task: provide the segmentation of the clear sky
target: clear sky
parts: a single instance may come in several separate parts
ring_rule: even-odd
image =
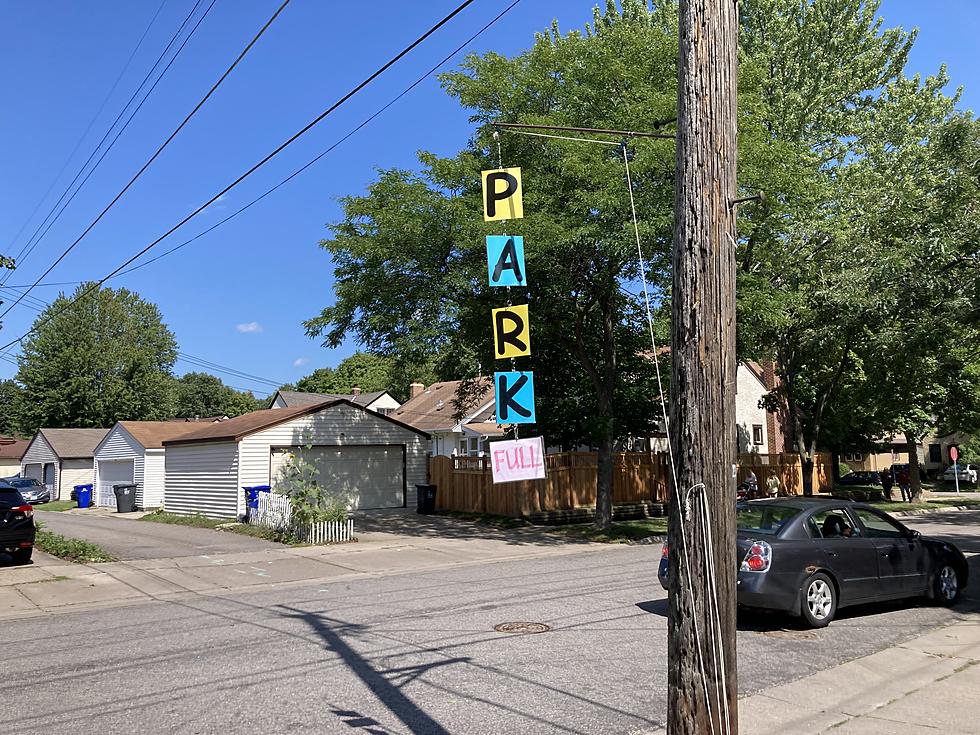
[[[430,79],[306,172],[251,209],[178,252],[108,284],[130,288],[158,305],[185,354],[278,382],[292,382],[316,367],[337,365],[356,345],[327,350],[305,336],[301,323],[333,300],[330,261],[317,244],[339,215],[337,197],[362,191],[380,168],[413,166],[418,149],[449,155],[462,148],[473,131],[466,114]],[[53,283],[100,278],[157,237],[309,121],[457,4],[457,0],[346,2],[294,0],[254,49],[141,179],[46,280]],[[0,253],[15,255],[62,192],[196,1],[166,0],[120,83],[35,217],[27,219],[63,167],[160,5],[160,0],[40,0],[0,5],[0,69],[4,69],[0,125]],[[12,286],[31,283],[90,222],[203,95],[282,0],[218,0],[189,43],[80,193],[7,283]],[[478,0],[460,16],[262,170],[154,250],[160,252],[204,230],[312,158],[385,103],[509,4],[501,0]],[[920,27],[909,71],[930,74],[946,62],[954,86],[965,86],[962,107],[978,110],[980,7],[974,0],[883,0],[881,12],[889,26]],[[593,0],[524,0],[470,47],[473,52],[517,53],[555,18],[566,31],[590,21]],[[23,302],[3,319],[0,345],[27,331],[38,312]],[[269,385],[218,373],[231,385],[265,394]],[[46,301],[75,286],[43,286],[33,292]],[[15,366],[0,359],[0,378],[14,375]],[[198,369],[181,360],[177,372]]]

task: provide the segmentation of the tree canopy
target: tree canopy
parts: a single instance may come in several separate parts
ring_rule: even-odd
[[[258,409],[265,401],[259,401],[248,391],[239,391],[224,384],[221,379],[211,374],[200,372],[189,372],[174,381],[174,415],[178,418],[190,418],[227,415],[233,417]]]

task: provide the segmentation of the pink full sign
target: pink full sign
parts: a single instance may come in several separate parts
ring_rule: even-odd
[[[494,483],[500,483],[545,478],[544,452],[543,437],[538,436],[532,438],[501,441],[490,443],[490,458]]]

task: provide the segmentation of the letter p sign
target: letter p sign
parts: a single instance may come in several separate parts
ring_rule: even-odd
[[[481,172],[484,200],[484,221],[493,221],[523,218],[523,210],[521,176],[521,171],[520,167],[485,171]]]

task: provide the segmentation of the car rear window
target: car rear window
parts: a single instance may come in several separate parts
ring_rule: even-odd
[[[0,488],[0,509],[8,509],[20,506],[25,504],[24,500],[17,490],[10,488]]]
[[[787,522],[800,513],[800,509],[792,506],[774,505],[769,504],[763,505],[746,504],[738,506],[736,510],[738,531],[748,531],[768,535],[776,535]]]

